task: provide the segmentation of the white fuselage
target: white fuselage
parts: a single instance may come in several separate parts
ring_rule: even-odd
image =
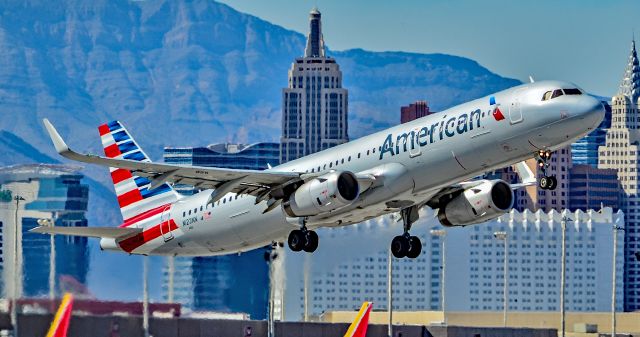
[[[488,171],[507,166],[532,157],[538,149],[553,150],[571,143],[593,130],[603,118],[603,110],[599,101],[587,95],[564,96],[544,101],[540,98],[549,90],[576,86],[565,82],[547,81],[521,85],[362,138],[274,167],[271,171],[319,173],[334,170],[376,176],[376,185],[371,187],[352,204],[328,213],[309,217],[307,223],[308,228],[348,225],[399,210],[402,205],[418,204],[429,199],[443,188],[480,175]],[[162,221],[173,220],[178,227],[171,231],[163,231],[161,236],[134,249],[131,253],[167,255],[220,255],[250,250],[274,242],[284,240],[291,230],[299,228],[299,218],[288,218],[280,205],[265,213],[267,201],[256,204],[254,196],[229,194],[214,204],[206,205],[212,190],[205,190],[195,195],[182,198],[162,215]],[[504,119],[493,115],[497,106]],[[495,104],[490,104],[490,96],[495,98]],[[117,248],[112,245],[106,245],[107,250]]]

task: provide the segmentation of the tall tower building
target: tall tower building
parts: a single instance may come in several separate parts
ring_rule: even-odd
[[[612,98],[612,115],[611,128],[607,131],[605,145],[599,147],[599,168],[608,168],[616,170],[622,191],[620,205],[626,216],[625,251],[625,297],[625,311],[640,310],[640,263],[633,254],[640,251],[640,203],[638,179],[639,179],[640,157],[638,142],[640,141],[640,122],[638,114],[638,99],[640,95],[640,66],[638,60],[634,41],[633,40],[624,76],[617,95]]]
[[[296,58],[288,74],[288,87],[283,89],[282,122],[282,131],[280,157],[282,163],[347,142],[348,138],[348,94],[346,89],[342,88],[342,73],[335,59],[326,56],[322,33],[321,14],[315,7],[309,15],[310,27],[304,57]]]

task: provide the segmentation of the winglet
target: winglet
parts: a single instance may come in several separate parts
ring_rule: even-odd
[[[65,153],[70,152],[70,149],[53,125],[49,121],[47,118],[43,119],[43,123],[55,147],[56,151],[60,154],[64,155]]]
[[[357,315],[355,319],[350,326],[344,336],[345,337],[365,337],[367,331],[369,319],[369,315],[371,311],[372,307],[372,302],[364,302]]]
[[[515,189],[528,186],[534,185],[537,183],[537,179],[535,175],[532,171],[523,160],[515,165],[515,169],[520,177],[522,182],[519,184],[511,184],[512,189]]]
[[[70,293],[66,293],[64,296],[59,308],[55,315],[48,332],[46,337],[66,337],[72,313],[73,301],[73,297]]]

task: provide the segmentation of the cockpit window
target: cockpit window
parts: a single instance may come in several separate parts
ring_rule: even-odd
[[[563,93],[562,89],[558,89],[554,90],[551,99],[552,97],[552,99],[563,95]]]
[[[550,99],[551,97],[552,91],[548,91],[544,93],[542,100],[545,101]]]
[[[563,89],[565,95],[581,95],[582,93],[580,89],[574,88],[570,88],[572,89]]]

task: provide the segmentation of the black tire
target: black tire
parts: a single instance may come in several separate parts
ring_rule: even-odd
[[[550,180],[548,177],[544,176],[545,177],[540,178],[538,184],[541,189],[546,190],[548,189],[550,184]]]
[[[288,239],[288,245],[291,250],[295,252],[301,251],[304,247],[306,243],[306,238],[304,233],[300,230],[294,230],[290,232]]]
[[[407,254],[409,250],[409,240],[404,236],[397,236],[392,240],[391,247],[391,251],[394,257],[399,258],[403,258],[408,255]]]
[[[319,237],[315,231],[307,231],[306,236],[306,244],[305,244],[303,249],[305,252],[312,253],[318,248],[319,241]]]
[[[418,237],[414,236],[411,236],[408,241],[409,243],[409,249],[406,255],[406,257],[413,259],[417,258],[420,254],[422,250],[422,245],[421,241]]]
[[[557,180],[555,176],[552,176],[548,178],[550,181],[550,183],[548,187],[549,190],[555,190],[557,187]]]

